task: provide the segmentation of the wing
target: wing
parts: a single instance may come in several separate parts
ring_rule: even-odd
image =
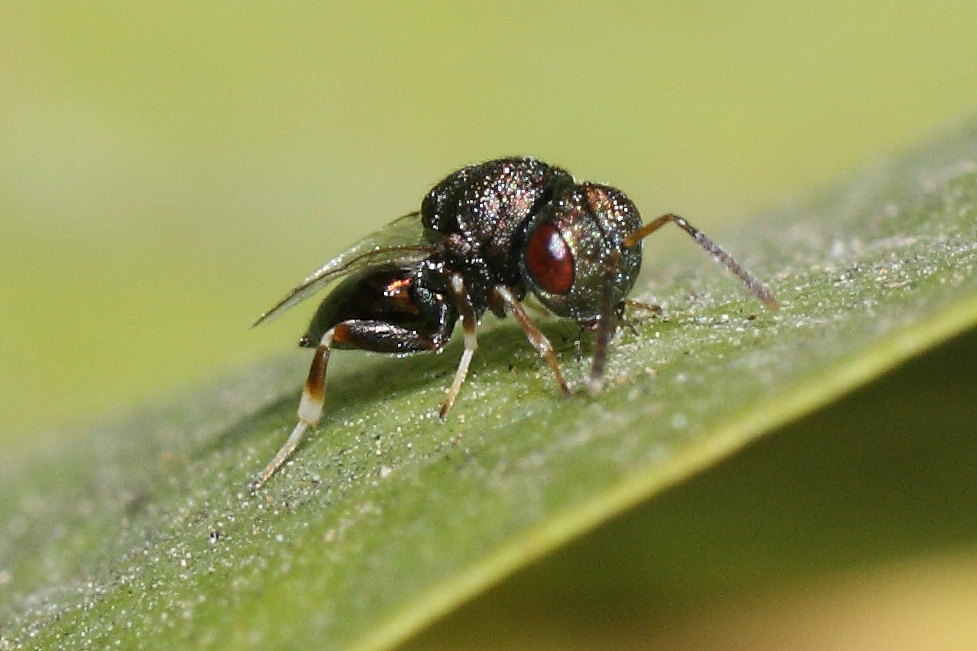
[[[390,263],[406,263],[418,261],[430,254],[434,246],[425,240],[423,227],[418,212],[414,211],[396,219],[386,226],[359,241],[329,261],[305,279],[274,306],[259,316],[253,323],[252,327],[272,320],[295,305],[303,301],[338,279],[368,265]]]

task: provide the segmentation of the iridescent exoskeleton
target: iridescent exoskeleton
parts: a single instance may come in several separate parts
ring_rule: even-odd
[[[447,176],[425,195],[419,211],[407,214],[333,258],[257,319],[255,325],[265,322],[331,284],[340,281],[320,305],[299,345],[316,349],[298,408],[299,422],[279,452],[250,483],[254,492],[290,457],[308,429],[317,425],[322,415],[328,359],[332,348],[348,348],[396,354],[443,350],[460,318],[464,335],[463,353],[439,413],[443,419],[457,398],[477,346],[476,327],[487,310],[501,317],[512,314],[533,346],[549,365],[563,394],[571,395],[550,342],[524,311],[521,302],[530,291],[549,310],[597,334],[588,386],[594,393],[602,387],[607,347],[641,267],[641,240],[670,221],[680,227],[738,278],[772,311],[778,308],[774,295],[709,238],[682,218],[668,213],[644,225],[636,207],[622,191],[606,185],[575,181],[567,171],[530,157],[499,159],[463,168]]]

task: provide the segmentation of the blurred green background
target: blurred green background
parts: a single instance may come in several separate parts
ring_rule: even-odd
[[[220,377],[257,360],[292,349],[310,310],[297,310],[268,329],[248,330],[249,321],[307,273],[357,237],[418,205],[421,195],[442,176],[465,163],[516,153],[532,154],[566,167],[580,177],[611,182],[627,191],[647,216],[676,210],[721,237],[733,218],[800,195],[973,112],[977,104],[977,66],[972,65],[977,7],[973,2],[911,3],[849,2],[663,3],[362,3],[7,3],[0,4],[0,331],[0,435],[8,452],[60,428]]]
[[[412,208],[435,181],[465,163],[516,153],[534,154],[586,178],[610,182],[626,190],[647,216],[678,211],[720,239],[744,216],[804,195],[976,112],[977,72],[973,59],[977,3],[729,3],[480,3],[471,5],[195,3],[1,3],[0,12],[0,436],[7,457],[82,423],[209,382],[266,357],[291,352],[313,306],[297,309],[269,328],[247,329],[252,319],[313,268],[355,239]],[[909,578],[961,576],[968,582],[962,603],[973,604],[973,485],[948,483],[967,475],[973,454],[972,417],[952,410],[972,403],[972,380],[958,362],[974,357],[974,333],[785,431],[521,573],[416,642],[421,648],[453,637],[469,642],[481,620],[530,628],[549,613],[562,613],[542,635],[579,635],[583,615],[605,625],[623,600],[647,616],[649,627],[688,636],[694,628],[662,622],[719,613],[752,635],[757,622],[737,620],[737,599],[774,578],[791,583],[807,564],[832,571],[913,557]],[[796,607],[848,608],[838,594],[857,600],[858,574],[782,599]],[[889,584],[874,576],[868,588],[908,596],[907,612],[940,601],[896,572]],[[578,580],[597,555],[612,559],[596,587]],[[777,610],[783,590],[756,607],[776,621],[795,621]],[[657,551],[646,567],[630,563],[649,544]],[[847,630],[832,617],[814,618],[819,630]],[[966,573],[944,554],[960,545]],[[942,418],[950,435],[931,437],[930,426]],[[918,378],[944,378],[944,385],[918,387]],[[931,537],[917,536],[935,519]]]

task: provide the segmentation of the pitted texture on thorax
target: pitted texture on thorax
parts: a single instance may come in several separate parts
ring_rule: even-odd
[[[421,215],[424,226],[445,236],[459,234],[465,241],[466,264],[483,262],[494,282],[512,286],[521,284],[517,259],[528,218],[537,212],[553,195],[556,189],[572,182],[572,177],[566,171],[532,158],[507,158],[467,167],[457,171],[445,178],[430,191],[422,203]]]

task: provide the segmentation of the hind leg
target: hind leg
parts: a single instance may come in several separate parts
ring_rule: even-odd
[[[315,427],[322,417],[325,394],[327,367],[332,346],[337,344],[343,347],[390,353],[440,350],[447,338],[440,332],[435,339],[413,330],[386,322],[363,320],[349,320],[338,324],[324,333],[315,350],[298,408],[298,422],[288,438],[273,458],[250,482],[249,488],[252,493],[256,492],[288,459],[300,444],[308,430]]]

